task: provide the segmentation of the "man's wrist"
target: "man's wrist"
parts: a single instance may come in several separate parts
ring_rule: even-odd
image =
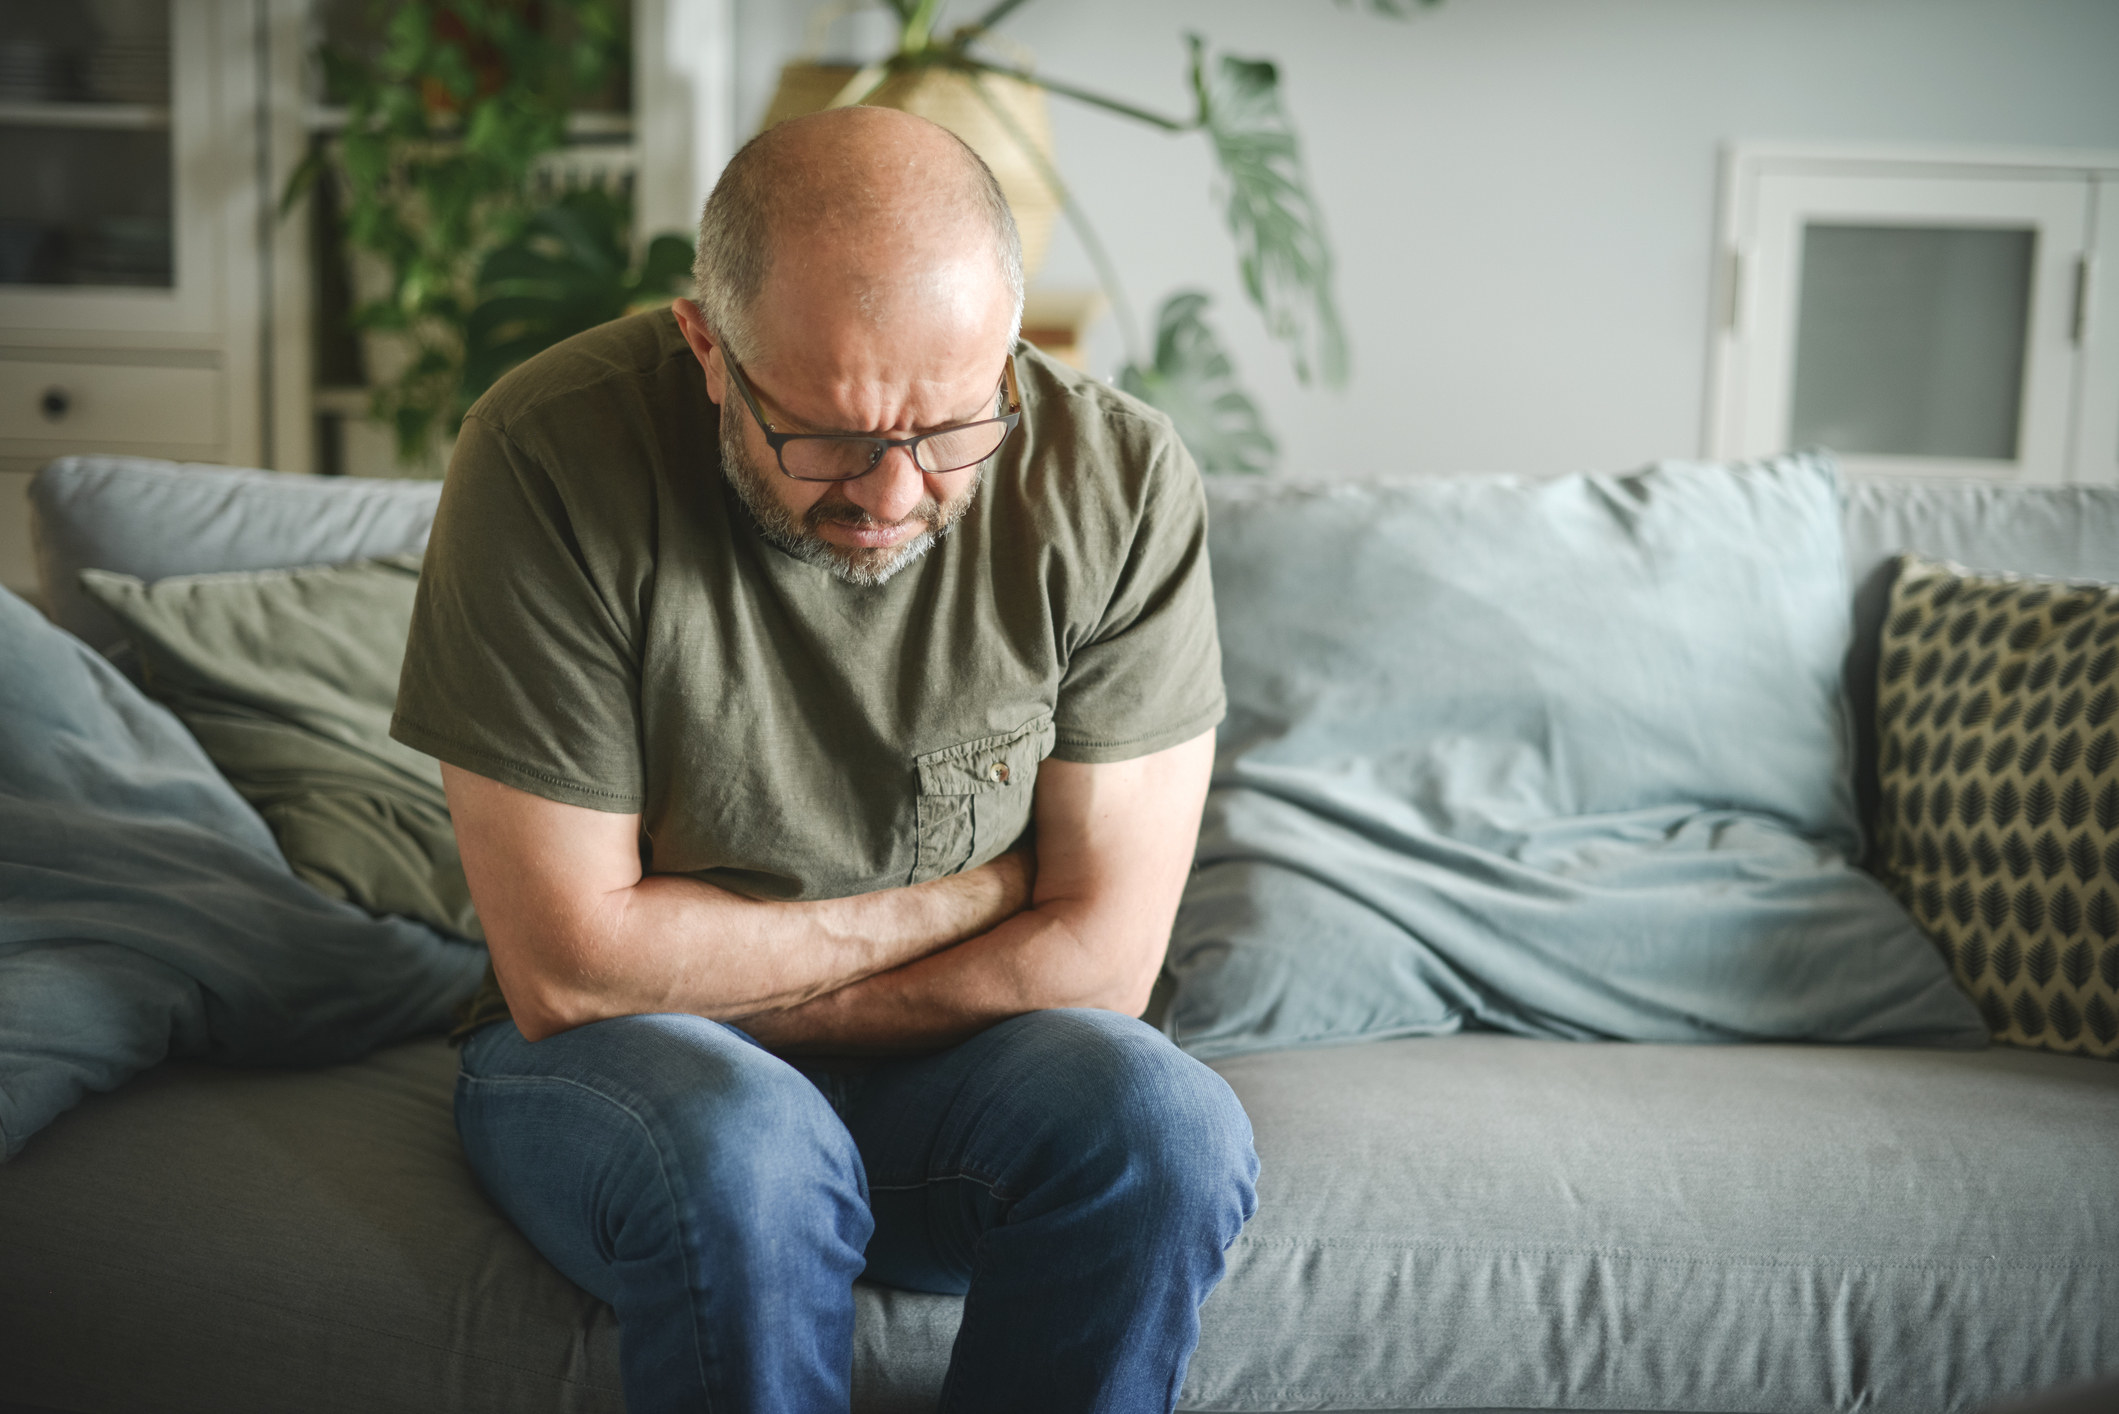
[[[951,877],[971,905],[966,929],[954,942],[985,933],[1031,906],[1036,871],[1034,852],[1027,846],[1018,846],[977,868]]]

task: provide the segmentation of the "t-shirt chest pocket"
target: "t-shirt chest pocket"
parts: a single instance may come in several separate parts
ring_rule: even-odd
[[[1041,717],[1012,732],[976,739],[915,757],[918,782],[916,859],[908,883],[918,883],[961,871],[997,857],[1029,827],[1038,764],[1051,749],[1055,732],[1049,717]]]

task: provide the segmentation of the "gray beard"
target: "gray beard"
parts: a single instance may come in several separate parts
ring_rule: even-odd
[[[939,540],[952,532],[972,504],[983,481],[983,466],[965,494],[945,504],[928,497],[913,512],[924,517],[929,528],[901,546],[851,549],[821,539],[815,527],[844,517],[831,514],[844,501],[821,500],[804,515],[790,510],[773,495],[771,480],[777,471],[760,467],[748,455],[741,433],[744,411],[722,405],[719,437],[722,469],[766,540],[795,559],[825,570],[843,582],[862,588],[878,588],[926,554]],[[860,524],[878,523],[863,515]]]

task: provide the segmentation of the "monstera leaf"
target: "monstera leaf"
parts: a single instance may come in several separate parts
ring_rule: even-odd
[[[1201,119],[1226,181],[1226,221],[1237,245],[1240,271],[1248,295],[1265,316],[1272,334],[1289,348],[1299,379],[1309,383],[1314,370],[1328,386],[1345,385],[1349,355],[1332,288],[1334,260],[1324,233],[1321,214],[1309,190],[1295,132],[1282,102],[1275,64],[1223,55],[1210,67],[1201,38],[1190,35],[1192,79]]]
[[[1264,473],[1273,469],[1278,449],[1255,406],[1238,386],[1231,360],[1203,316],[1209,297],[1197,291],[1185,291],[1168,298],[1159,313],[1153,366],[1145,368],[1130,363],[1120,371],[1119,387],[1168,413],[1202,471]]]
[[[569,191],[531,216],[522,234],[490,253],[479,267],[476,302],[466,323],[463,395],[468,404],[513,366],[558,341],[622,315],[637,304],[682,292],[694,259],[691,244],[672,234],[656,236],[636,266],[630,253],[631,203],[624,193],[589,186]]]

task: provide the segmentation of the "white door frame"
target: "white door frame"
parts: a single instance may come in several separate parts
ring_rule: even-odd
[[[671,229],[689,234],[696,228],[704,201],[736,145],[732,0],[635,0],[633,11],[634,144],[639,154],[634,187],[636,241]]]
[[[2071,479],[2080,482],[2119,482],[2119,171],[2101,173],[2097,178],[2090,255],[2081,272],[2080,326],[2076,331],[2083,353],[2078,363],[2077,418],[2071,453]]]

